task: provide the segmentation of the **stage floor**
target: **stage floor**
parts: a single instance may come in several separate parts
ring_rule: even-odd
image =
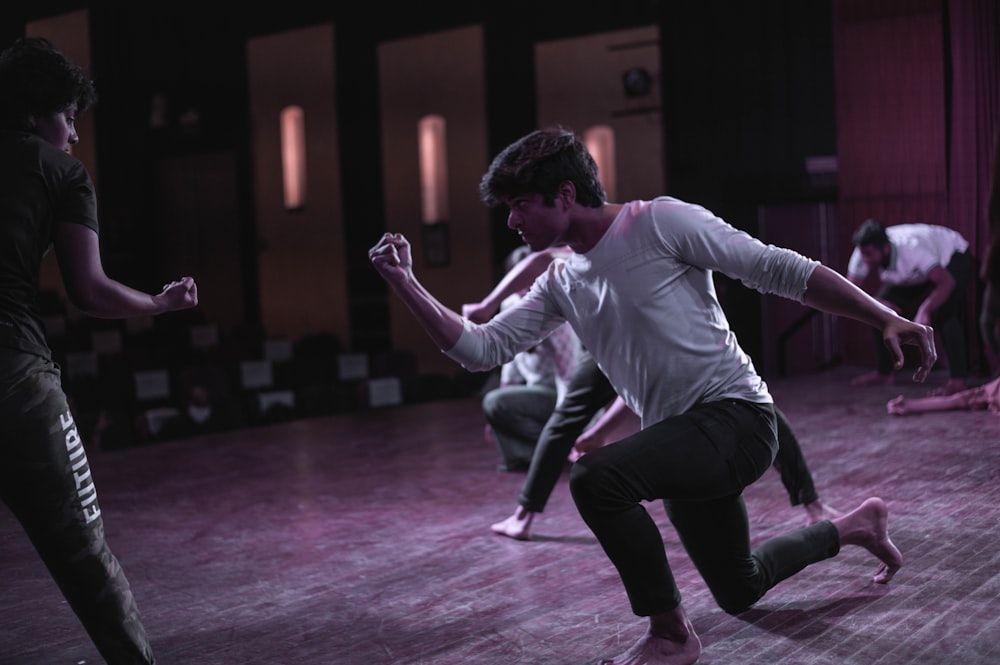
[[[114,451],[90,453],[109,541],[129,577],[160,665],[584,664],[617,654],[641,635],[647,622],[632,615],[616,573],[576,512],[563,477],[527,543],[491,534],[488,526],[512,513],[524,474],[497,472],[498,454],[484,443],[479,401],[471,398],[380,409]],[[900,378],[895,387],[849,389],[847,380],[860,369],[839,368],[822,374],[768,381],[798,435],[821,496],[838,509],[849,509],[870,495],[885,497],[890,509],[890,533],[904,555],[905,565],[888,586],[869,581],[878,566],[868,552],[852,547],[776,586],[754,609],[733,618],[718,608],[685,555],[659,503],[647,505],[660,526],[685,605],[705,647],[700,665],[982,665],[1000,663],[1000,418],[987,412],[949,412],[900,418],[886,415],[885,402],[895,395],[921,396],[928,388]],[[0,507],[0,665],[91,665],[103,663],[7,509]],[[802,526],[805,512],[791,506],[773,470],[745,493],[755,540]]]

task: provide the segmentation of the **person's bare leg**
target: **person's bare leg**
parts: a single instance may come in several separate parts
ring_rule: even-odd
[[[649,617],[649,625],[646,633],[625,652],[613,658],[599,661],[599,665],[693,665],[701,655],[702,645],[692,625],[682,607],[678,607],[671,611]]]
[[[865,500],[861,505],[848,513],[830,521],[838,529],[841,545],[855,545],[863,547],[873,554],[882,562],[873,579],[877,583],[888,583],[903,564],[903,559],[900,552],[890,539],[888,533],[888,510],[882,498],[873,497]]]
[[[491,525],[491,530],[495,533],[513,538],[519,540],[527,541],[531,539],[531,528],[534,517],[536,513],[526,510],[524,507],[519,505],[513,515],[502,521]]]
[[[894,383],[894,376],[892,373],[888,374],[880,374],[876,370],[853,378],[850,382],[850,385],[856,387],[863,387],[883,385],[890,385]]]
[[[802,504],[807,514],[807,526],[829,519],[830,520],[842,516],[842,513],[828,505],[822,499],[821,498],[809,503]]]

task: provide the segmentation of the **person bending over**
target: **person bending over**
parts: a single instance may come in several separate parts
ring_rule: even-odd
[[[868,219],[858,227],[853,237],[855,247],[849,260],[847,277],[860,287],[871,273],[877,274],[881,285],[876,298],[899,313],[915,310],[914,320],[940,331],[948,364],[949,379],[944,385],[932,390],[931,394],[948,394],[966,388],[968,372],[965,334],[961,319],[961,307],[966,285],[972,270],[972,261],[967,240],[955,230],[941,226],[926,224],[900,224],[886,227],[876,220]],[[874,333],[873,338],[876,360],[876,370],[853,378],[851,386],[864,386],[888,384],[894,380],[891,352],[884,345],[880,336]]]

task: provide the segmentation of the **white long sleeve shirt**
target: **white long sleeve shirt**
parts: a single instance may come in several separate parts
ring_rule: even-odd
[[[889,226],[885,228],[891,247],[891,255],[888,267],[878,269],[878,276],[884,284],[903,286],[921,284],[927,282],[930,271],[937,266],[947,267],[954,254],[965,252],[970,244],[959,232],[951,228],[935,225],[914,223]],[[855,247],[849,259],[848,276],[856,280],[862,280],[867,277],[869,270],[862,257],[860,247]]]
[[[565,321],[569,323],[628,406],[641,417],[643,427],[684,412],[699,403],[735,398],[761,403],[773,402],[766,385],[738,343],[716,296],[712,271],[720,272],[760,292],[775,294],[802,302],[808,279],[819,264],[793,251],[765,244],[702,208],[667,196],[649,201],[634,201],[625,205],[602,238],[589,252],[554,260],[519,303],[481,326],[467,320],[457,343],[444,353],[471,371],[481,371],[500,365],[518,352],[536,343]]]

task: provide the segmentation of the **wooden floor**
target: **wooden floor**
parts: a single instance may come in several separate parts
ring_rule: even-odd
[[[644,621],[632,615],[615,572],[574,509],[564,476],[536,527],[536,540],[524,543],[493,535],[488,526],[512,512],[523,474],[497,472],[497,456],[483,441],[479,401],[471,398],[389,408],[90,455],[110,542],[129,576],[161,665],[584,664],[617,654],[643,633]],[[869,582],[876,562],[862,550],[851,547],[774,588],[753,610],[733,618],[717,608],[680,547],[660,505],[651,503],[690,616],[704,643],[703,665],[923,665],[1000,663],[1000,418],[985,412],[953,412],[901,418],[886,415],[883,404],[897,393],[920,396],[927,388],[903,381],[896,386],[848,390],[847,381],[858,369],[839,368],[821,375],[769,381],[772,391],[796,428],[822,496],[843,510],[876,493],[889,502],[891,534],[905,556],[904,567],[888,587]],[[102,663],[8,511],[0,507],[0,665],[90,665]],[[746,492],[756,539],[800,527],[805,513],[790,505],[774,471]]]

